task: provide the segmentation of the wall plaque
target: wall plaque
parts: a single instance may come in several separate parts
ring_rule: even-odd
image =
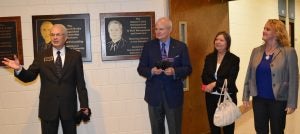
[[[101,44],[102,60],[127,60],[138,59],[141,53],[144,43],[154,38],[154,34],[155,12],[123,12],[121,13],[100,13],[101,39]]]
[[[21,20],[20,16],[15,16],[17,17],[0,17],[0,57],[1,61],[5,57],[11,59],[13,59],[14,54],[15,55],[18,57],[21,64],[25,64],[23,62],[23,56],[22,39],[21,24]],[[1,62],[0,62],[0,66],[4,66],[5,65]]]
[[[43,50],[48,48],[50,45],[50,30],[54,24],[62,24],[67,28],[68,32],[68,39],[66,43],[66,47],[76,50],[80,52],[81,52],[83,61],[90,61],[92,60],[91,55],[91,49],[90,22],[90,18],[89,14],[67,14],[65,15],[46,15],[32,16],[33,35],[34,45],[34,54],[36,55]]]

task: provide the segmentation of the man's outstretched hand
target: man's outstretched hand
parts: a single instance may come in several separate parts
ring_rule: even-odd
[[[4,58],[2,61],[2,63],[6,65],[6,66],[16,70],[21,70],[22,69],[22,65],[21,67],[19,60],[15,54],[14,56],[14,60],[11,60],[7,58]]]

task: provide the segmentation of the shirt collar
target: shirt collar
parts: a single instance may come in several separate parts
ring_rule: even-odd
[[[172,39],[169,38],[165,41],[167,42],[164,42],[160,41],[160,45],[162,45],[162,43],[165,43],[166,47],[169,47],[170,45],[170,40]]]
[[[59,50],[54,47],[53,48],[53,55],[56,55],[57,53],[57,51],[61,51],[60,52],[61,57],[63,55],[65,55],[65,45],[63,48]]]

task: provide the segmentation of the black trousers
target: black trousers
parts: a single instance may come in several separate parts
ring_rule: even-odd
[[[58,118],[57,119],[49,121],[48,121],[41,119],[41,122],[42,134],[56,134],[58,133],[59,121],[59,120],[61,121],[62,125],[63,134],[74,134],[78,133],[76,131],[76,125],[74,120],[61,120]]]
[[[257,97],[253,97],[253,105],[254,119],[255,129],[257,134],[269,134],[269,124],[270,122],[271,134],[284,134],[285,125],[286,121],[286,113],[285,109],[287,104],[287,101],[283,101],[269,100]]]
[[[221,134],[221,129],[223,129],[223,134],[234,134],[235,123],[228,125],[229,126],[219,127],[215,126],[213,122],[214,114],[217,107],[217,105],[220,95],[210,94],[211,93],[206,93],[205,96],[206,102],[206,106],[208,117],[209,124],[211,132],[211,134]],[[237,100],[236,93],[231,93],[230,96],[235,104],[237,104]]]
[[[168,103],[167,105],[166,99],[164,93],[162,93],[163,99],[160,105],[158,106],[152,106],[148,105],[148,108],[150,120],[152,134],[165,134],[165,127],[164,122],[165,124],[165,117],[167,120],[169,134],[181,134],[182,116],[182,106],[174,108],[169,108]]]

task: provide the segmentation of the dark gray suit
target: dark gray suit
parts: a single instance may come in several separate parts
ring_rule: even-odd
[[[42,121],[51,121],[56,120],[59,118],[62,120],[69,120],[73,121],[76,114],[77,108],[77,94],[79,95],[80,108],[88,108],[88,98],[87,91],[84,78],[82,61],[80,53],[74,50],[72,50],[66,47],[65,50],[65,58],[64,65],[62,71],[62,76],[60,79],[57,75],[53,56],[53,52],[52,48],[47,49],[38,55],[28,69],[28,70],[23,69],[18,75],[14,75],[23,82],[30,82],[36,79],[36,78],[40,73],[41,86],[40,90],[39,103],[39,116]],[[76,126],[75,129],[76,132]]]

